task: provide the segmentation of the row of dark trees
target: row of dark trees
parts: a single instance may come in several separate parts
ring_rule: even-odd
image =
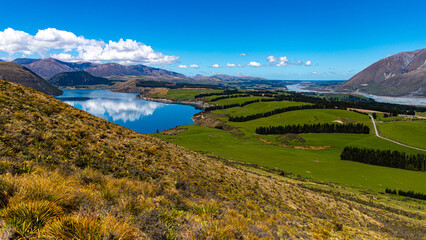
[[[365,134],[369,134],[370,130],[368,126],[359,123],[355,124],[351,123],[347,124],[337,124],[321,123],[316,124],[307,124],[299,125],[301,124],[293,125],[261,127],[256,128],[255,132],[258,134],[280,134],[293,133],[297,134],[306,133],[350,133]]]
[[[405,196],[418,199],[426,200],[426,194],[421,193],[419,192],[409,191],[397,190],[393,190],[389,188],[386,188],[385,192],[389,194],[393,194],[403,196]]]
[[[372,149],[353,147],[345,147],[343,151],[340,156],[341,160],[346,160],[353,161],[375,165],[418,171],[426,171],[426,155],[422,154],[412,154],[408,155],[403,152],[387,150],[382,150]]]

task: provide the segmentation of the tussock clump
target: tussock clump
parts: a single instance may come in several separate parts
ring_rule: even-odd
[[[43,201],[31,201],[14,204],[12,204],[4,210],[3,217],[5,220],[6,224],[14,228],[14,231],[20,236],[25,238],[33,236],[47,224],[60,217],[64,215],[63,209],[54,203],[47,201],[41,200]]]

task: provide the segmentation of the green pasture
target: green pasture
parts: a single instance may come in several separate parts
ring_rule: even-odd
[[[250,97],[246,97],[230,98],[222,99],[217,101],[211,102],[218,105],[238,104],[240,104],[245,102],[254,100],[259,99],[265,98],[266,97],[252,96]],[[210,97],[210,99],[214,99],[212,98]],[[219,96],[214,96],[217,97]]]
[[[382,136],[410,145],[426,149],[426,120],[418,120],[414,121],[392,122],[387,122],[379,123],[378,125],[381,132]]]
[[[194,99],[195,96],[199,94],[210,93],[215,93],[222,92],[222,90],[208,89],[169,89],[166,96],[165,97],[169,99],[177,100],[190,99]]]
[[[387,150],[396,150],[410,154],[424,153],[379,138],[374,135],[372,122],[369,116],[351,111],[335,109],[312,109],[291,111],[267,117],[244,122],[228,122],[228,116],[244,116],[261,112],[267,112],[278,108],[301,105],[310,103],[282,101],[280,102],[262,102],[250,104],[245,106],[212,111],[225,117],[218,117],[228,125],[236,129],[240,134],[235,135],[223,130],[192,125],[182,126],[188,130],[174,136],[156,134],[156,136],[170,142],[175,143],[196,151],[200,151],[212,155],[247,163],[253,163],[272,168],[277,168],[287,172],[320,181],[338,183],[367,190],[382,191],[387,187],[394,189],[412,190],[426,193],[426,173],[371,165],[354,162],[340,160],[340,155],[344,147],[349,146]],[[334,123],[361,123],[370,127],[372,134],[325,134],[275,135],[255,135],[255,129],[260,126],[271,126],[297,124]],[[405,122],[381,123],[380,128],[384,136],[419,147],[424,146],[422,136],[426,136],[425,122],[421,121]],[[256,97],[243,97],[220,100],[214,103],[221,104],[239,103],[256,99]]]
[[[187,125],[188,131],[172,136],[157,134],[157,136],[167,141],[178,144],[193,150],[238,161],[257,164],[272,168],[277,168],[293,174],[316,180],[328,182],[334,182],[364,189],[369,189],[382,192],[386,187],[426,192],[426,173],[420,172],[376,166],[354,162],[340,160],[340,154],[344,146],[353,146],[384,149],[390,149],[414,153],[418,152],[378,138],[372,135],[352,134],[304,134],[300,135],[307,141],[303,145],[322,146],[319,150],[299,149],[281,146],[277,144],[265,142],[257,138],[243,138],[233,135],[226,131],[192,125]]]
[[[313,104],[301,102],[282,101],[274,101],[270,102],[262,102],[254,103],[247,105],[243,107],[237,107],[221,110],[216,110],[212,112],[214,113],[223,115],[236,116],[245,116],[253,114],[271,111],[279,108],[283,108],[292,106],[311,105]]]
[[[245,122],[227,122],[228,125],[238,128],[240,132],[247,136],[251,136],[254,135],[255,129],[260,126],[275,126],[280,125],[303,124],[331,123],[335,122],[350,123],[361,123],[369,126],[372,132],[374,131],[372,123],[370,119],[367,115],[361,114],[354,112],[345,110],[331,109],[307,109],[305,110],[301,110],[291,111],[275,115],[269,117],[261,118]],[[221,120],[227,121],[226,117]]]

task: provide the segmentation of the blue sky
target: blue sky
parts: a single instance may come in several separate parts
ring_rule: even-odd
[[[42,1],[29,1],[15,0],[1,3],[0,26],[0,58],[7,59],[22,56],[23,46],[13,48],[11,44],[36,44],[24,55],[29,57],[50,56],[63,52],[70,55],[60,55],[63,59],[111,61],[134,63],[142,63],[191,75],[199,74],[210,75],[218,73],[234,75],[247,75],[263,77],[270,79],[347,79],[371,64],[387,55],[426,47],[426,1],[267,1],[169,1],[155,0],[133,1],[126,0],[116,1]],[[56,43],[51,49],[41,47],[44,42],[24,41],[16,42],[16,32],[9,31],[5,33],[8,28],[34,37],[40,30],[52,28],[72,33],[83,40],[71,40],[76,48],[66,52],[58,47],[64,41]],[[85,55],[78,56],[77,46],[85,45]],[[94,45],[102,47],[102,57],[92,49]],[[277,61],[267,62],[267,56],[274,56]],[[43,34],[63,34],[67,33],[50,31]],[[280,66],[279,57],[286,57]],[[130,38],[133,42],[119,42]],[[126,48],[131,48],[136,52],[130,53]],[[237,65],[229,68],[228,63]],[[217,64],[219,68],[210,67]],[[190,67],[197,64],[198,68]],[[145,49],[149,45],[152,49]]]

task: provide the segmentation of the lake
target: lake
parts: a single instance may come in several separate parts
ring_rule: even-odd
[[[153,133],[181,125],[193,124],[192,116],[201,111],[192,106],[176,104],[169,104],[157,102],[147,101],[137,98],[137,94],[131,93],[123,93],[115,92],[105,89],[81,89],[75,90],[63,89],[64,94],[56,98],[72,106],[85,111],[89,113],[133,130],[140,133]]]

